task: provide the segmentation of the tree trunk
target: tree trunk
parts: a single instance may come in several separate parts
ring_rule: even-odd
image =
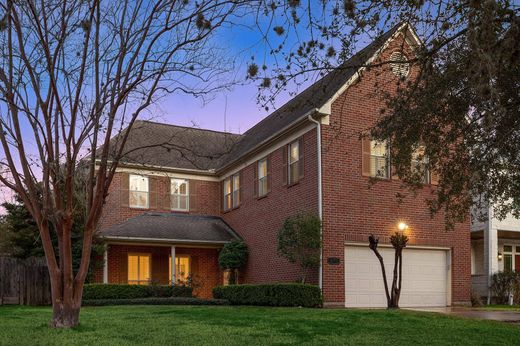
[[[60,300],[53,300],[53,311],[52,318],[50,322],[50,326],[54,328],[72,328],[78,326],[79,320],[80,308],[81,304],[76,302],[65,303]]]

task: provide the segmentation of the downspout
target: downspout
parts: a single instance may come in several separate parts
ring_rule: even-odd
[[[317,125],[317,142],[318,180],[318,212],[320,221],[323,222],[323,214],[322,191],[322,161],[321,138],[321,123],[313,118],[311,113],[307,116],[309,120]],[[319,275],[319,285],[320,289],[323,289],[323,242],[320,248]],[[320,239],[322,240],[323,237],[322,226],[320,228]]]

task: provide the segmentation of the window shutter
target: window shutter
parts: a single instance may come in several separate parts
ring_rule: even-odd
[[[271,191],[271,175],[272,177],[271,170],[271,158],[270,154],[267,158],[267,193]]]
[[[304,176],[304,140],[303,136],[301,137],[300,138],[298,144],[299,155],[299,159],[298,163],[299,167],[299,179],[302,179]]]
[[[371,176],[371,150],[370,152],[371,146],[371,140],[368,138],[363,137],[361,141],[362,145],[362,175],[365,176]]]
[[[120,205],[123,207],[129,207],[129,174],[127,173],[119,173],[121,174],[120,193]]]
[[[243,171],[242,169],[239,173],[239,201],[238,205],[241,205],[243,201]]]
[[[149,209],[157,209],[158,205],[158,191],[157,187],[158,183],[158,178],[156,177],[149,177],[148,181],[149,183]]]
[[[171,210],[171,182],[170,178],[166,178],[163,180],[165,185],[164,192],[162,196],[162,208],[165,210]]]
[[[288,181],[288,147],[286,144],[283,148],[282,153],[282,161],[283,163],[282,168],[283,170],[282,175],[282,179],[283,185],[287,185]]]
[[[198,201],[197,195],[198,181],[194,180],[189,180],[188,182],[189,196],[189,212],[196,212],[199,210]]]
[[[433,168],[430,172],[430,183],[433,185],[438,185],[440,177],[439,178],[439,173],[435,170]]]
[[[258,167],[259,161],[256,161],[254,164],[253,170],[254,180],[253,178],[254,192],[254,197],[257,197],[258,195]]]

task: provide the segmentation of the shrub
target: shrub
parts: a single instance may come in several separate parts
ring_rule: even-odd
[[[491,289],[495,297],[498,304],[504,304],[508,303],[509,295],[517,293],[520,288],[520,277],[518,273],[513,271],[505,271],[493,274],[492,279]]]
[[[321,307],[322,303],[321,289],[318,286],[305,284],[294,284],[278,283],[276,284],[243,285],[218,286],[213,289],[213,296],[217,299],[224,299],[235,305],[281,306]]]
[[[238,273],[239,269],[245,265],[247,261],[248,257],[248,249],[246,244],[241,240],[235,240],[231,242],[224,245],[219,254],[219,264],[222,269],[229,270],[233,274],[230,278],[230,283],[234,284],[238,283]]]
[[[164,298],[158,297],[152,297],[150,298],[120,299],[95,299],[83,300],[82,305],[85,306],[98,306],[121,305],[227,305],[230,303],[228,301],[220,299],[204,299],[188,297],[168,297]]]
[[[482,299],[478,293],[472,290],[471,293],[470,299],[471,301],[471,306],[474,307],[479,307],[483,306],[483,304]]]
[[[104,299],[133,299],[155,297],[192,297],[192,288],[187,286],[148,285],[109,284],[86,284],[84,287],[83,296],[83,300]]]

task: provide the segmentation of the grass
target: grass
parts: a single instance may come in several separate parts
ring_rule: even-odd
[[[71,330],[53,330],[46,326],[52,313],[49,308],[33,307],[0,307],[0,345],[201,345],[321,345],[413,345],[417,344],[498,345],[516,345],[520,339],[520,327],[503,323],[464,319],[433,313],[423,313],[408,311],[276,308],[250,307],[148,306],[86,307],[82,309],[80,326]]]

